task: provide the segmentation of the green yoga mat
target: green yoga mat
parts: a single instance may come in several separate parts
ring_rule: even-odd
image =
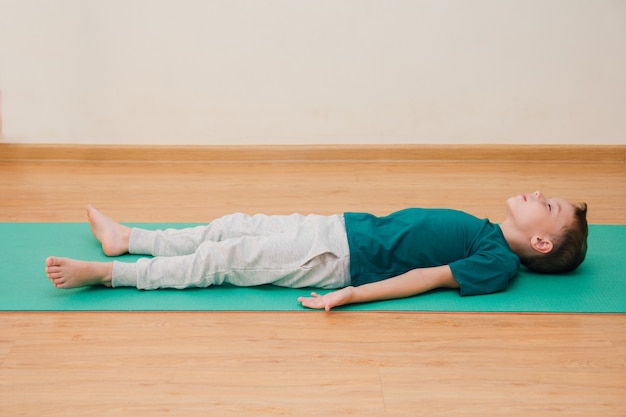
[[[226,286],[201,289],[142,291],[132,288],[107,289],[102,287],[61,290],[54,288],[44,273],[44,259],[51,255],[98,261],[110,259],[101,253],[99,243],[92,237],[88,223],[0,223],[0,311],[307,311],[297,303],[297,296],[310,294],[311,289],[290,289],[268,286],[245,288]],[[489,295],[461,297],[453,290],[439,290],[406,299],[393,300],[341,307],[336,310],[365,311],[533,312],[626,313],[626,226],[590,225],[589,250],[586,260],[580,268],[572,274],[556,276],[538,275],[523,271],[512,281],[507,291]],[[132,224],[147,228],[183,227],[196,224],[143,224]],[[135,261],[138,256],[125,255],[121,261]]]

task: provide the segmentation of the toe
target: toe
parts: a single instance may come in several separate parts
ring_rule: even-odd
[[[61,268],[58,266],[53,266],[55,265],[46,267],[45,271],[48,276],[58,276],[61,272]]]
[[[51,280],[53,284],[56,288],[60,288],[59,287],[61,284],[61,280],[57,278],[52,278]]]
[[[62,276],[60,272],[48,272],[47,274],[48,278],[53,279],[58,279],[62,278]]]
[[[53,256],[51,256],[46,259],[46,266],[50,267],[59,266],[60,266],[61,262],[61,259]]]

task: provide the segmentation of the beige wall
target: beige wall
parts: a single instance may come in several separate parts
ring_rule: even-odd
[[[28,143],[193,144],[343,144],[499,143],[626,144],[626,0],[589,0],[221,0],[0,0],[0,27],[2,70],[3,142]]]

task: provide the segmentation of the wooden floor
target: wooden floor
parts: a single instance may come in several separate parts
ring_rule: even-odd
[[[0,314],[0,416],[161,416],[296,416],[626,416],[626,315],[294,312],[290,313],[6,313]],[[121,221],[205,221],[233,211],[277,213],[305,212],[328,213],[360,210],[383,214],[408,206],[460,208],[496,221],[503,220],[505,199],[510,195],[541,189],[544,193],[589,203],[590,222],[626,224],[626,173],[624,163],[478,162],[337,162],[137,162],[0,161],[0,221],[84,221],[84,206],[89,202]],[[48,285],[42,264],[42,285]]]

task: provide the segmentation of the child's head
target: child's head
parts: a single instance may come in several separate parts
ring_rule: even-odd
[[[546,253],[542,253],[536,251],[530,255],[520,258],[522,263],[531,270],[536,272],[548,274],[566,273],[574,270],[582,263],[585,258],[587,250],[587,243],[588,227],[586,218],[587,208],[586,202],[578,204],[574,204],[574,216],[572,221],[569,226],[563,227],[560,234],[552,237],[553,249]]]
[[[575,205],[565,200],[556,198],[546,198],[540,191],[530,194],[524,194],[510,198],[507,202],[508,211],[507,216],[502,226],[508,241],[512,248],[519,256],[522,264],[535,272],[555,274],[569,272],[575,269],[582,263],[586,254],[588,229],[586,217],[587,207],[585,203]]]

